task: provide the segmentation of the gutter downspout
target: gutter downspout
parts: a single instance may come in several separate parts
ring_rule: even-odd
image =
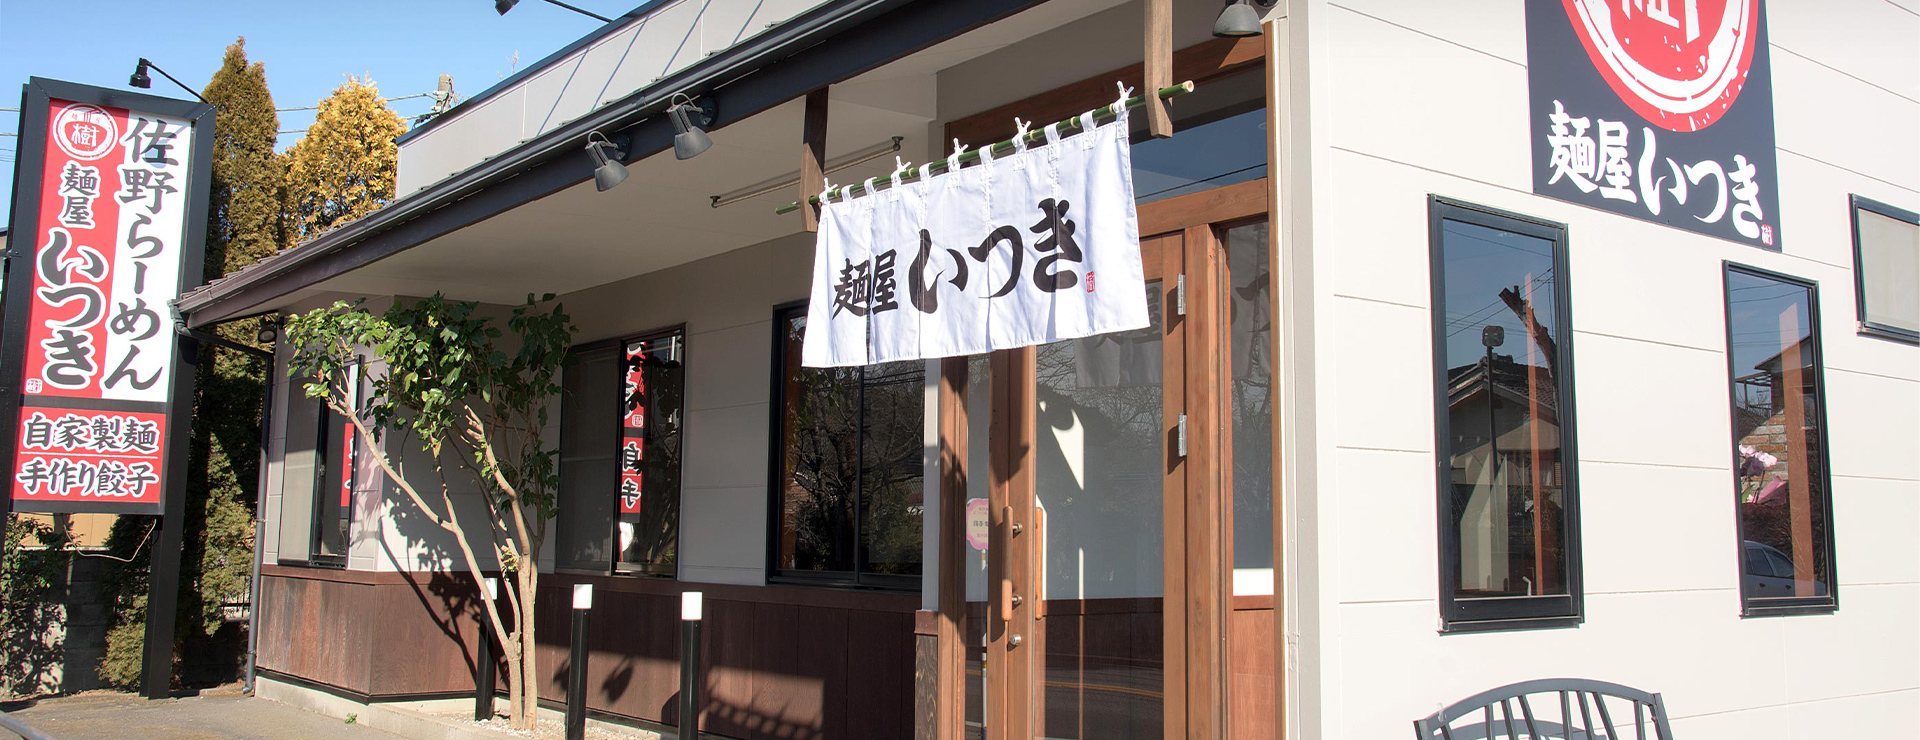
[[[249,695],[254,695],[256,674],[260,616],[263,603],[261,593],[265,520],[264,512],[269,480],[269,456],[271,440],[273,398],[276,387],[275,379],[278,371],[277,358],[270,354],[268,358],[268,368],[263,391],[258,476],[256,491],[254,552],[249,601],[248,633],[243,691]]]

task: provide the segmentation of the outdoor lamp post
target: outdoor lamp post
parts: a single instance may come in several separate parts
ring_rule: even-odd
[[[703,614],[703,592],[689,591],[682,594],[681,648],[681,680],[678,718],[679,738],[683,740],[697,740],[699,734],[698,725],[700,701],[700,627]]]
[[[487,603],[483,604],[478,616],[479,630],[479,640],[477,645],[475,702],[474,719],[478,721],[487,721],[493,718],[496,688],[495,651],[492,638],[492,627],[485,607],[497,601],[498,578],[488,577],[484,579],[484,597]]]
[[[1497,481],[1500,460],[1497,439],[1495,404],[1495,389],[1493,379],[1493,349],[1504,344],[1504,327],[1497,325],[1488,325],[1483,327],[1482,342],[1485,349],[1485,363],[1484,378],[1488,397],[1487,401],[1488,405],[1490,464],[1489,470],[1490,478]]]
[[[569,676],[565,725],[565,740],[584,740],[588,651],[588,635],[589,613],[592,607],[593,586],[587,582],[573,585],[572,619]]]

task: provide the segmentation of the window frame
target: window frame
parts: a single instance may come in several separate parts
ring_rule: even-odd
[[[618,493],[621,474],[620,449],[624,435],[625,412],[616,416],[613,438],[616,446],[613,487],[615,494],[611,502],[614,510],[609,523],[610,556],[606,575],[678,580],[681,561],[679,547],[680,521],[675,522],[675,556],[670,572],[664,572],[649,564],[630,564],[622,560],[624,552],[619,546],[620,500]],[[684,478],[688,415],[685,406],[685,373],[691,365],[687,326],[683,322],[614,338],[616,354],[623,368],[628,345],[637,341],[648,341],[678,335],[682,357],[680,453],[678,457],[680,484],[674,494],[676,498],[675,520],[681,520],[684,512]],[[624,403],[624,372],[619,372],[613,392],[615,403]]]
[[[1819,416],[1817,450],[1821,457],[1819,476],[1820,494],[1812,503],[1822,507],[1825,525],[1824,547],[1827,569],[1827,597],[1753,599],[1746,592],[1746,535],[1744,515],[1740,512],[1738,498],[1734,499],[1736,591],[1740,597],[1742,618],[1833,613],[1838,610],[1839,583],[1833,515],[1831,469],[1824,358],[1817,281],[1727,260],[1722,263],[1723,308],[1724,312],[1730,430],[1738,428],[1738,401],[1733,381],[1738,375],[1732,350],[1733,317],[1731,294],[1732,282],[1735,272],[1798,286],[1807,289],[1812,374],[1816,385],[1814,396],[1815,409]],[[1737,449],[1730,451],[1733,470],[1738,470],[1740,460]],[[1737,492],[1739,483],[1737,474],[1733,482]],[[1737,439],[1729,439],[1729,444],[1737,446]]]
[[[1849,219],[1853,257],[1854,294],[1857,324],[1857,333],[1920,345],[1920,332],[1873,321],[1869,316],[1866,294],[1866,274],[1863,262],[1860,222],[1860,211],[1865,210],[1881,216],[1911,224],[1920,230],[1920,214],[1853,193],[1849,200]]]
[[[313,399],[317,407],[316,422],[318,426],[314,446],[313,494],[310,505],[308,553],[305,564],[314,567],[346,569],[349,557],[352,536],[354,491],[359,448],[358,434],[350,437],[351,454],[355,455],[355,464],[345,466],[340,472],[343,479],[341,483],[350,492],[347,505],[341,507],[339,518],[346,520],[347,532],[341,545],[342,554],[332,555],[320,552],[324,526],[334,523],[323,517],[324,505],[331,493],[326,485],[327,473],[330,466],[339,462],[334,456],[332,421],[338,418],[346,429],[354,429],[353,422],[341,416],[324,400]],[[357,402],[364,382],[365,360],[356,358],[348,375],[354,386],[351,402]]]
[[[856,492],[853,498],[853,571],[819,571],[781,568],[780,544],[783,526],[785,396],[783,374],[786,357],[783,322],[792,313],[805,314],[810,300],[802,299],[774,305],[771,314],[771,353],[769,357],[768,498],[766,570],[768,583],[813,587],[918,592],[923,584],[925,561],[921,562],[923,573],[911,575],[865,573],[866,558],[861,545],[864,529],[862,492]],[[865,406],[861,405],[861,424],[865,425]]]
[[[1435,447],[1434,454],[1438,549],[1437,579],[1441,634],[1579,626],[1584,620],[1584,591],[1580,524],[1575,379],[1569,269],[1569,228],[1566,224],[1432,194],[1428,195],[1430,281],[1429,321],[1432,332]],[[1447,407],[1448,366],[1446,350],[1444,224],[1448,219],[1543,239],[1553,243],[1556,361],[1563,372],[1555,378],[1564,482],[1563,528],[1564,572],[1568,594],[1556,596],[1489,597],[1466,600],[1456,598],[1460,544],[1450,524],[1452,516],[1449,411]]]

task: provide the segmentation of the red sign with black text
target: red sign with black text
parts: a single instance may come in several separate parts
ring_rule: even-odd
[[[35,79],[29,86],[29,110],[22,111],[21,148],[37,148],[38,172],[21,173],[19,181],[33,186],[15,208],[10,248],[13,266],[6,298],[9,315],[25,315],[25,323],[8,323],[21,337],[7,337],[6,380],[18,393],[12,430],[12,497],[15,510],[72,511],[80,510],[157,511],[162,498],[168,405],[174,389],[175,337],[171,304],[182,290],[183,261],[201,246],[186,244],[205,202],[192,191],[206,184],[192,172],[197,120],[210,125],[210,115],[187,118],[33,92],[71,89],[103,101],[151,98]],[[164,101],[184,113],[205,107]]]

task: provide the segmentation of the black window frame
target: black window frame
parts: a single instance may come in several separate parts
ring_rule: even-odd
[[[615,339],[617,355],[623,368],[628,345],[634,342],[655,340],[674,336],[678,336],[682,364],[679,454],[676,461],[680,474],[676,491],[674,560],[670,571],[655,564],[628,563],[623,560],[624,552],[619,546],[620,502],[619,491],[621,468],[619,448],[623,443],[625,412],[616,417],[613,440],[616,446],[615,478],[612,484],[615,494],[611,502],[614,511],[610,521],[610,550],[608,575],[677,580],[681,563],[678,538],[684,507],[685,482],[684,478],[688,415],[685,406],[685,378],[690,359],[688,335],[685,322],[623,336]],[[614,402],[624,404],[624,372],[620,372],[614,388]]]
[[[354,429],[352,422],[339,414],[324,400],[314,399],[318,427],[314,444],[313,496],[310,505],[310,532],[305,565],[341,570],[347,567],[351,547],[354,503],[352,493],[336,519],[324,515],[325,504],[334,492],[327,484],[328,471],[339,461],[334,459],[334,421],[338,420],[345,429]],[[320,553],[324,527],[337,524],[344,519],[346,532],[342,535],[341,554]],[[350,399],[357,399],[364,388],[365,360],[355,359],[351,379],[356,386]],[[351,491],[358,482],[354,480],[358,459],[356,454],[356,464],[346,466],[340,472],[345,486]],[[359,453],[359,434],[350,438],[354,453]]]
[[[1738,398],[1732,380],[1741,374],[1736,367],[1733,350],[1732,282],[1735,272],[1798,286],[1807,290],[1811,363],[1815,384],[1815,412],[1820,415],[1815,450],[1820,456],[1820,495],[1813,503],[1823,508],[1824,537],[1827,572],[1827,595],[1823,597],[1754,599],[1746,591],[1746,528],[1738,497],[1734,498],[1736,590],[1740,596],[1742,617],[1783,616],[1805,614],[1829,614],[1837,611],[1839,585],[1833,516],[1832,483],[1824,358],[1821,337],[1818,282],[1729,260],[1723,262],[1722,279],[1727,364],[1730,429],[1738,429]],[[1732,470],[1738,470],[1741,458],[1737,449],[1730,451]],[[1737,492],[1740,481],[1735,475],[1733,483]],[[1729,444],[1738,445],[1737,440],[1729,440]]]
[[[768,499],[766,571],[768,583],[831,588],[854,588],[916,593],[922,589],[925,561],[922,574],[906,575],[868,573],[864,571],[865,553],[861,546],[864,522],[862,515],[863,496],[857,491],[853,497],[853,571],[819,571],[782,568],[780,547],[783,523],[785,393],[783,379],[786,351],[784,322],[793,314],[805,315],[810,301],[798,300],[775,305],[771,314],[771,349],[769,374]]]
[[[1889,204],[1855,194],[1850,196],[1849,207],[1849,222],[1851,230],[1855,289],[1855,304],[1858,333],[1920,345],[1920,332],[1873,321],[1869,317],[1866,295],[1866,273],[1863,261],[1859,211],[1866,210],[1881,216],[1908,223],[1920,230],[1920,214]]]
[[[1580,528],[1577,423],[1569,261],[1569,225],[1437,195],[1429,195],[1430,319],[1432,332],[1435,445],[1434,452],[1438,548],[1438,597],[1441,634],[1579,626],[1584,620],[1584,590]],[[1447,219],[1543,239],[1553,243],[1556,361],[1562,372],[1555,379],[1561,438],[1561,465],[1564,478],[1563,539],[1567,595],[1457,599],[1459,543],[1452,525],[1451,467],[1446,340],[1444,235],[1443,224]]]

